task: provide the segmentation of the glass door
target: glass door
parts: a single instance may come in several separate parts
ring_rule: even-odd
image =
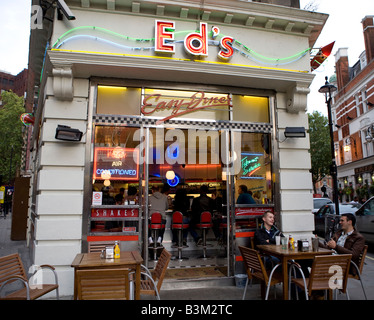
[[[171,263],[172,267],[214,265],[226,267],[228,257],[227,250],[230,238],[229,232],[228,205],[228,184],[227,177],[223,169],[227,163],[229,139],[229,132],[224,130],[183,129],[170,128],[148,128],[147,133],[147,155],[145,196],[147,197],[148,216],[147,220],[148,224],[153,211],[152,202],[160,210],[158,198],[167,197],[168,208],[162,212],[166,220],[165,227],[160,245],[172,253],[173,257]],[[189,223],[189,228],[182,233],[183,245],[181,249],[179,243],[179,232],[173,228],[173,214],[176,210],[182,212],[185,221]],[[210,211],[212,219],[210,228],[203,230],[199,224],[202,211]],[[148,241],[148,261],[152,264],[154,241],[159,239],[150,239],[152,231],[150,227],[146,226]],[[178,246],[181,251],[182,260],[179,257]],[[224,272],[227,275],[226,268]]]

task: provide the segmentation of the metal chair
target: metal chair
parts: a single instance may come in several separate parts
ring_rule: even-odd
[[[367,300],[367,298],[365,290],[363,285],[362,278],[361,276],[368,248],[368,245],[365,245],[364,248],[359,257],[358,266],[352,261],[351,260],[351,265],[353,266],[356,273],[354,274],[349,273],[348,278],[355,279],[360,281],[363,292],[366,300]]]
[[[116,269],[81,269],[76,271],[78,290],[78,300],[130,300],[129,269],[125,268],[118,268]]]
[[[207,258],[207,253],[206,255],[207,249],[207,242],[206,244],[207,236],[207,232],[210,227],[211,229],[213,225],[212,222],[212,216],[210,212],[206,211],[205,211],[201,213],[200,219],[200,223],[196,224],[197,228],[202,229],[203,243],[203,254],[202,258]]]
[[[256,278],[264,282],[267,287],[266,291],[265,300],[267,300],[269,295],[270,287],[278,283],[284,282],[281,274],[275,272],[277,268],[281,265],[280,263],[276,264],[270,271],[266,270],[259,252],[253,249],[241,246],[239,246],[239,249],[243,258],[247,274],[247,279],[245,287],[243,294],[242,300],[244,300],[248,285],[248,280],[251,280],[252,278]]]
[[[149,269],[142,265],[143,272],[140,273],[146,278],[141,280],[140,289],[140,294],[155,295],[159,301],[160,299],[159,293],[167,270],[167,268],[171,258],[171,254],[164,248],[157,262],[155,269],[150,272]]]
[[[177,211],[173,213],[172,220],[172,229],[178,230],[178,258],[179,260],[188,259],[185,257],[182,258],[183,240],[183,231],[189,228],[189,224],[184,222],[183,221],[183,214],[179,211]]]
[[[56,299],[59,300],[59,290],[58,277],[54,267],[50,265],[42,265],[38,267],[30,278],[28,279],[22,260],[18,253],[8,255],[0,258],[0,300],[34,300],[54,290],[56,291]],[[38,272],[44,269],[53,271],[55,283],[53,284],[37,284],[32,280],[37,280]],[[2,290],[8,285],[10,285],[15,282],[19,282],[23,284],[23,288],[8,293],[4,296],[1,295]],[[13,287],[7,287],[11,289]]]
[[[304,274],[300,268],[299,268],[302,278],[291,278],[291,267],[289,273],[290,277],[289,278],[290,284],[291,281],[304,290],[306,300],[309,300],[313,291],[328,290],[332,290],[339,289],[342,293],[346,293],[349,268],[351,261],[352,254],[338,254],[340,255],[317,256],[314,258],[309,278],[305,278]],[[347,293],[347,299],[349,299],[349,295]],[[289,290],[289,299],[291,294]]]

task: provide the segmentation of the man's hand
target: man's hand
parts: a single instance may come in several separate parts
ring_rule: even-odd
[[[335,249],[336,247],[336,242],[335,241],[331,239],[327,244],[328,247],[332,249]]]

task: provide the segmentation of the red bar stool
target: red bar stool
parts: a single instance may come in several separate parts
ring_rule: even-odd
[[[178,260],[189,259],[185,257],[182,258],[183,238],[183,230],[187,229],[189,226],[189,224],[183,222],[183,214],[179,211],[177,211],[173,213],[172,220],[172,229],[178,230]]]
[[[156,212],[151,215],[151,217],[150,228],[152,236],[154,240],[152,250],[153,248],[153,252],[154,260],[157,260],[157,248],[158,250],[157,241],[158,235],[160,230],[165,228],[165,224],[162,223],[162,217],[161,213]]]
[[[200,222],[200,223],[196,225],[198,227],[196,228],[202,229],[203,243],[203,254],[202,258],[207,258],[206,252],[207,246],[206,240],[207,232],[210,227],[211,229],[213,225],[212,222],[212,217],[210,212],[206,211],[205,211],[201,213]]]

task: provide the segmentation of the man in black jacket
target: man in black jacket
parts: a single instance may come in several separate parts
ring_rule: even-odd
[[[279,236],[283,237],[283,235],[274,225],[275,220],[274,215],[271,211],[267,211],[263,214],[262,218],[263,222],[260,227],[260,228],[256,230],[254,237],[254,241],[255,245],[260,245],[275,244],[276,242],[274,237]]]

